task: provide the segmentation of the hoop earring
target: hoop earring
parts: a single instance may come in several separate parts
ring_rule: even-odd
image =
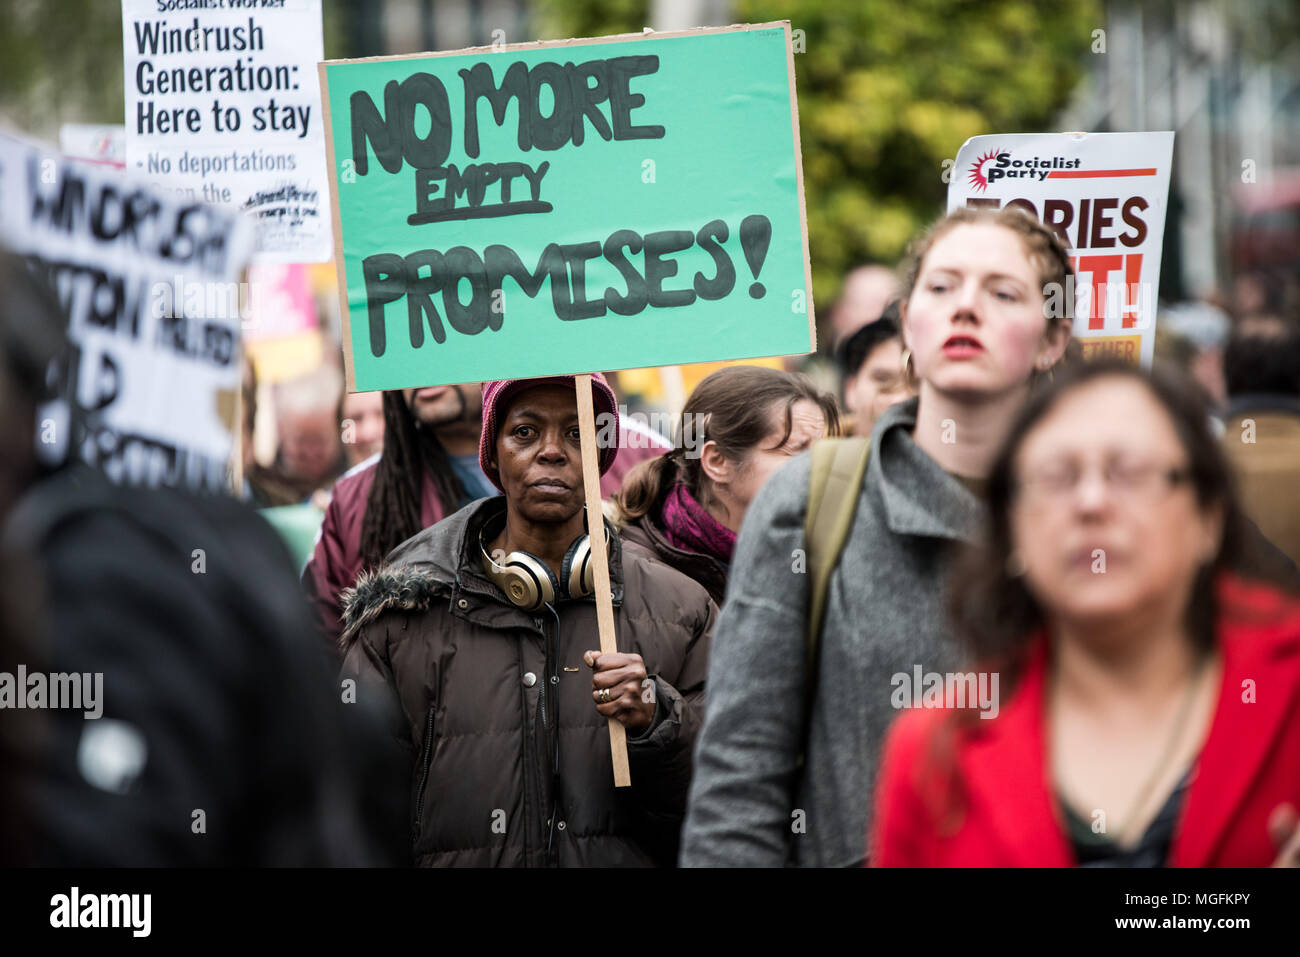
[[[916,380],[914,371],[911,367],[912,361],[912,354],[910,348],[904,348],[901,355],[901,372],[904,383],[911,388]]]

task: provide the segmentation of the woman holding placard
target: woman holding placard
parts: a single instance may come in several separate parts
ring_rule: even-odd
[[[376,571],[364,573],[345,595],[343,675],[357,681],[357,693],[388,704],[392,732],[406,752],[413,859],[419,866],[670,866],[676,858],[693,748],[704,700],[709,637],[717,609],[703,588],[636,548],[626,548],[605,524],[617,651],[601,652],[596,607],[597,569],[585,499],[575,377],[552,376],[484,382],[479,461],[484,474],[503,494],[477,500],[397,546]],[[616,789],[609,721],[619,721],[626,734],[631,787]],[[594,406],[618,432],[617,397],[599,374],[592,375]],[[600,446],[598,471],[608,473],[619,450]]]

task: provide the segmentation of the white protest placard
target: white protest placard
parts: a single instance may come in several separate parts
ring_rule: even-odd
[[[1110,354],[1149,367],[1153,357],[1157,297],[1174,132],[986,135],[967,140],[958,153],[949,189],[947,208],[1019,206],[1053,228],[1069,248],[1075,271],[1075,289],[1047,292],[1050,307],[1052,295],[1075,297],[1074,336],[1080,340],[1085,358]]]
[[[32,271],[53,291],[68,319],[68,336],[74,346],[69,377],[85,433],[71,436],[67,402],[42,410],[41,442],[59,451],[78,440],[80,457],[122,483],[219,491],[227,487],[236,399],[241,382],[239,276],[252,250],[252,225],[232,210],[182,200],[113,169],[71,160],[37,144],[0,134],[0,243],[25,258]]]
[[[127,168],[160,186],[180,191],[185,198],[222,205],[251,215],[257,222],[256,262],[322,262],[332,257],[331,216],[317,62],[324,58],[320,0],[122,0]]]

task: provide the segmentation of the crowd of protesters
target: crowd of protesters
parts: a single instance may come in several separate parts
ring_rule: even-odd
[[[598,451],[604,514],[586,513],[574,377],[558,376],[346,395],[333,364],[272,390],[278,450],[264,467],[251,454],[256,382],[245,380],[242,499],[257,507],[313,502],[324,510],[315,546],[299,570],[252,511],[233,502],[116,488],[81,466],[37,463],[31,427],[58,350],[48,305],[19,264],[5,260],[0,375],[9,429],[0,486],[6,615],[0,664],[44,658],[68,671],[104,671],[109,724],[88,746],[90,722],[55,716],[41,734],[3,736],[3,824],[13,860],[67,863],[414,864],[424,866],[1044,866],[1300,866],[1300,314],[1253,312],[1206,349],[1152,370],[1078,358],[1070,313],[1047,315],[1046,290],[1069,287],[1071,259],[1054,232],[1018,210],[956,210],[919,236],[898,271],[868,266],[851,273],[827,323],[841,394],[830,395],[802,373],[738,364],[708,375],[685,401],[672,435],[656,436],[621,416],[616,377],[593,376],[596,412],[618,426]],[[606,537],[618,652],[600,652],[590,536],[597,525]],[[615,788],[608,720],[625,727],[632,786]],[[857,470],[825,472],[816,449],[852,450]],[[837,533],[828,558],[824,499],[835,498]],[[220,840],[194,843],[196,810]],[[191,574],[194,548],[204,549],[206,578]]]

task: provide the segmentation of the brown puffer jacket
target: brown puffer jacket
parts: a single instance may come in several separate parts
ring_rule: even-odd
[[[517,609],[483,573],[477,539],[483,524],[505,509],[504,496],[476,501],[397,547],[379,573],[363,575],[345,600],[343,677],[357,676],[357,695],[379,694],[389,701],[393,732],[409,752],[411,825],[415,863],[422,866],[637,866],[674,864],[689,784],[693,744],[703,716],[709,640],[717,608],[702,588],[635,546],[625,547],[607,523],[618,650],[640,653],[655,684],[657,713],[647,733],[627,737],[632,787],[614,788],[607,720],[594,709],[591,670],[582,659],[584,651],[600,647],[593,599],[559,602],[555,614]]]

